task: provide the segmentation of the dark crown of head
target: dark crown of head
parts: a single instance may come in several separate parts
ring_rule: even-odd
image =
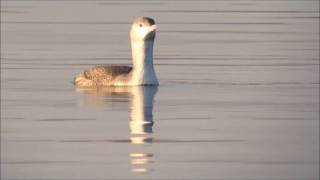
[[[155,22],[152,18],[146,17],[140,17],[136,19],[135,22],[136,23],[138,23],[148,25],[150,26],[155,24]]]

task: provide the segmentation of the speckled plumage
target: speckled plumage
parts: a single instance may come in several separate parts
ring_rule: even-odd
[[[101,66],[96,66],[88,69],[79,74],[74,80],[74,82],[77,86],[84,87],[96,87],[109,86],[114,85],[114,82],[118,79],[122,79],[122,81],[128,81],[129,75],[132,70],[132,67],[127,66],[113,65],[99,65]]]

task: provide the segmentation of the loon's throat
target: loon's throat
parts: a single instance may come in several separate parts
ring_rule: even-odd
[[[133,63],[132,80],[133,84],[158,84],[153,65],[153,40],[147,41],[133,41],[135,40],[131,41],[132,47],[132,57]]]

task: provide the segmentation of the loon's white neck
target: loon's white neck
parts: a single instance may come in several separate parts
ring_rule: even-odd
[[[149,40],[139,40],[133,39],[131,40],[132,52],[133,67],[132,74],[132,85],[158,85],[158,81],[155,72],[153,64],[153,45],[154,41],[153,39]]]

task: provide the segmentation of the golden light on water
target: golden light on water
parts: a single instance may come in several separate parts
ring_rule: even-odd
[[[148,161],[148,159],[143,158],[141,159],[131,159],[131,164],[146,164]]]
[[[138,173],[144,173],[150,171],[151,171],[151,169],[150,164],[154,162],[152,160],[153,154],[147,153],[130,153],[130,162],[132,166],[131,172]]]
[[[131,120],[129,124],[130,126],[131,135],[132,134],[148,134],[148,132],[146,130],[146,126],[152,126],[153,122],[151,121],[147,121],[143,118],[139,119],[138,118],[133,120]]]
[[[131,152],[130,157],[135,158],[146,157],[145,154],[141,153],[132,153]]]
[[[130,157],[136,158],[147,157],[152,157],[153,155],[152,154],[144,153],[132,153],[131,152]]]
[[[148,171],[147,169],[143,168],[135,168],[131,169],[132,172],[139,173],[144,173]]]
[[[147,141],[144,141],[148,138],[144,137],[130,137],[131,143],[132,144],[143,144]]]

